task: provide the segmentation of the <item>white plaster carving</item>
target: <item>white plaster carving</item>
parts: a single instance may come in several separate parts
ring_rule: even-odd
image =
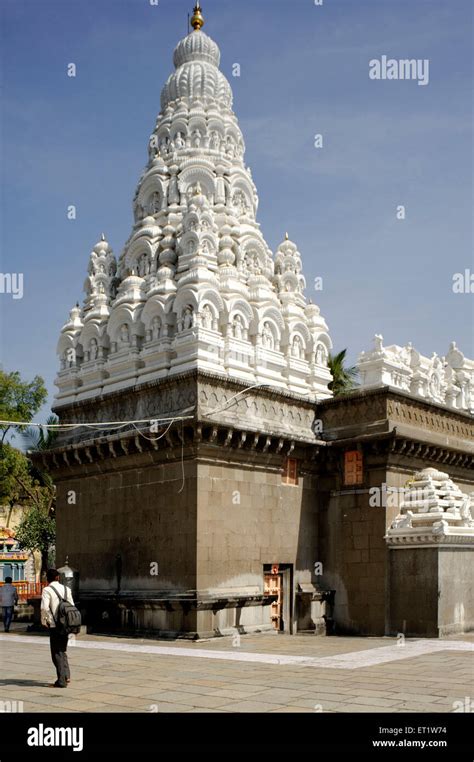
[[[457,348],[455,342],[452,342],[446,357],[438,357],[435,352],[431,358],[423,356],[409,344],[403,347],[397,345],[383,346],[383,337],[377,334],[374,339],[374,350],[367,352],[363,352],[359,355],[358,366],[362,388],[390,386],[431,402],[457,409],[474,413],[474,361],[466,358]]]
[[[474,522],[471,512],[472,505],[470,496],[462,492],[452,481],[447,474],[432,468],[427,468],[416,473],[404,491],[399,514],[388,529],[385,539],[390,546],[438,544],[474,544]]]

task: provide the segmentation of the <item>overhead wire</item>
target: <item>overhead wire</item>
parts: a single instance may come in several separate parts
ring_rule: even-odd
[[[98,430],[106,428],[118,429],[133,425],[144,424],[150,425],[150,422],[168,423],[172,424],[178,421],[191,420],[193,416],[180,415],[172,417],[149,417],[145,419],[135,419],[123,421],[78,422],[72,423],[55,423],[57,424],[21,421],[0,420],[0,426],[31,427],[37,427],[45,430],[63,432],[80,428],[89,428]],[[210,416],[223,411],[236,399],[243,394],[256,388],[268,387],[268,384],[257,383],[245,388],[232,396],[222,405],[210,411],[206,411],[206,416]],[[185,413],[196,409],[193,407],[189,407],[182,411]]]

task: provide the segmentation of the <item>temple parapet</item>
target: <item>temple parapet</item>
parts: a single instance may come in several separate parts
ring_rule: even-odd
[[[440,358],[435,352],[430,359],[420,354],[410,343],[403,347],[397,345],[383,346],[383,336],[376,334],[374,338],[374,350],[360,353],[357,364],[360,376],[361,388],[373,388],[388,386],[398,389],[431,402],[455,409],[474,412],[474,360],[467,359],[453,341],[446,356]]]

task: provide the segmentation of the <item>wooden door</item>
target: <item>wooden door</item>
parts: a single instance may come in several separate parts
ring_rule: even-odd
[[[282,628],[282,616],[283,594],[282,576],[279,572],[275,574],[264,574],[264,595],[276,595],[277,599],[271,603],[271,618],[274,628],[279,632]]]

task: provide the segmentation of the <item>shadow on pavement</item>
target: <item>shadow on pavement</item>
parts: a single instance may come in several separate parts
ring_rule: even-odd
[[[5,686],[12,685],[19,686],[42,687],[49,687],[50,683],[43,681],[24,679],[0,679],[0,685]]]

